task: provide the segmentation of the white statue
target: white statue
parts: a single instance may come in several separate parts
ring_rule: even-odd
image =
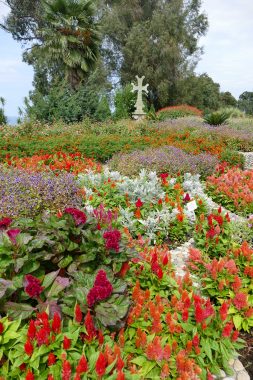
[[[132,92],[138,91],[137,92],[137,100],[135,105],[136,109],[132,116],[136,119],[142,118],[145,114],[146,114],[144,110],[144,105],[142,97],[142,92],[145,92],[146,96],[148,94],[148,90],[147,89],[149,85],[150,84],[145,84],[147,85],[143,86],[143,81],[145,77],[146,76],[142,76],[140,79],[138,76],[136,76],[138,85],[136,86],[135,84],[131,83],[132,87],[133,87]]]

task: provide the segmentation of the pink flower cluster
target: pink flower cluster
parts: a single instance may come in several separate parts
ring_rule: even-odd
[[[66,208],[65,211],[65,213],[72,215],[73,218],[77,227],[79,225],[81,224],[85,224],[87,219],[87,218],[84,212],[75,208]]]
[[[40,280],[33,276],[29,274],[25,276],[24,287],[25,292],[32,298],[37,298],[42,292],[44,288],[41,285],[41,284]]]
[[[115,252],[119,252],[119,247],[120,249],[119,242],[120,244],[121,235],[120,231],[116,230],[111,230],[113,231],[106,231],[103,235],[104,240],[105,238],[106,243],[105,243],[107,251],[108,250],[114,250]]]
[[[99,270],[99,272],[98,272],[93,286],[90,290],[87,296],[87,302],[89,307],[92,307],[96,302],[101,301],[107,298],[112,294],[113,288],[111,284],[107,278],[106,273],[104,270]]]

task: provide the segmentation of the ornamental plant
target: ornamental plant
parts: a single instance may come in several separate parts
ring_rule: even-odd
[[[174,119],[182,117],[191,116],[202,116],[203,112],[195,107],[187,105],[176,105],[178,106],[173,106],[165,107],[161,109],[157,112],[157,116],[159,120]]]
[[[206,183],[208,191],[216,202],[218,202],[228,209],[234,212],[238,213],[242,215],[247,216],[253,213],[253,170],[242,170],[238,168],[234,168],[228,169],[225,167],[218,167],[215,173],[211,176],[207,178],[207,183]]]
[[[191,249],[190,254],[190,268],[193,273],[197,275],[201,282],[201,288],[204,294],[212,298],[217,305],[220,305],[225,314],[231,316],[234,324],[237,329],[242,329],[248,331],[253,327],[253,291],[252,287],[253,269],[253,250],[245,241],[240,247],[228,249],[226,253],[219,258],[211,259],[199,250],[195,249]]]
[[[202,213],[198,218],[195,227],[194,238],[196,247],[205,252],[211,258],[218,257],[222,255],[226,255],[227,251],[231,247],[232,233],[230,222],[230,218],[228,214],[223,212],[220,206],[219,209],[214,211],[210,214],[206,216]]]
[[[12,317],[20,317],[25,319],[34,312],[49,309],[50,313],[54,310],[64,311],[68,315],[72,315],[69,310],[73,308],[77,298],[79,298],[84,311],[95,304],[99,311],[104,324],[111,323],[107,314],[114,313],[114,327],[126,315],[129,305],[126,284],[115,277],[125,263],[135,255],[134,249],[127,247],[127,237],[112,227],[112,220],[103,220],[92,217],[87,217],[83,211],[73,208],[66,208],[64,213],[59,213],[58,216],[48,214],[34,219],[20,219],[14,222],[7,218],[1,220],[0,225],[2,229],[0,236],[0,256],[2,264],[0,271],[0,277],[3,289],[0,307],[1,312],[7,313]],[[108,281],[97,287],[95,282],[102,282],[95,277],[101,273],[108,277]],[[89,301],[93,297],[99,304]],[[105,297],[104,292],[107,288],[108,290]],[[93,291],[93,296],[87,297]],[[103,308],[107,306],[107,313]],[[118,306],[113,308],[116,302]]]
[[[9,166],[25,170],[31,172],[52,171],[57,175],[61,172],[68,172],[76,175],[79,173],[84,172],[88,170],[92,170],[95,172],[101,172],[101,165],[97,163],[93,160],[89,158],[84,157],[80,152],[70,153],[65,153],[60,151],[53,154],[38,155],[34,155],[30,157],[6,157],[5,163]]]
[[[152,242],[161,242],[165,240],[172,246],[187,239],[192,229],[190,217],[187,210],[187,201],[184,195],[184,190],[181,184],[182,180],[180,176],[176,178],[170,178],[168,174],[164,173],[158,177],[155,172],[147,172],[143,169],[137,178],[131,178],[122,176],[117,172],[106,171],[102,174],[95,174],[91,173],[79,175],[78,179],[80,184],[83,188],[86,207],[92,214],[94,207],[98,207],[95,212],[103,212],[104,209],[117,214],[120,224],[127,228],[134,237],[143,236],[143,238],[147,238]]]

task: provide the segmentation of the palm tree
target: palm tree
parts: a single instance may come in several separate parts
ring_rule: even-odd
[[[59,65],[59,67],[63,67],[66,77],[72,88],[76,89],[82,80],[92,68],[95,64],[98,58],[100,41],[97,22],[95,23],[93,1],[89,0],[44,0],[45,18],[45,26],[39,32],[41,43],[35,44],[31,50],[31,56],[46,60],[48,63]]]

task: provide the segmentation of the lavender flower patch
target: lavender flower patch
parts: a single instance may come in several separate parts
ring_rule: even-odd
[[[45,210],[51,210],[57,212],[58,210],[62,210],[66,207],[80,207],[82,200],[78,193],[78,188],[73,176],[70,174],[61,174],[57,177],[51,173],[29,173],[17,170],[6,170],[0,167],[0,217],[14,217],[21,216],[32,217],[40,213]]]
[[[199,174],[203,177],[205,177],[213,172],[218,162],[217,158],[211,155],[203,153],[198,155],[189,154],[178,148],[170,146],[166,146],[159,148],[151,148],[144,151],[137,151],[127,154],[117,154],[108,163],[110,168],[117,170],[124,175],[133,176],[138,175],[141,169],[146,169],[150,171],[156,171],[157,174],[167,172],[173,175],[177,174],[179,172],[183,174],[188,172],[194,174]]]

